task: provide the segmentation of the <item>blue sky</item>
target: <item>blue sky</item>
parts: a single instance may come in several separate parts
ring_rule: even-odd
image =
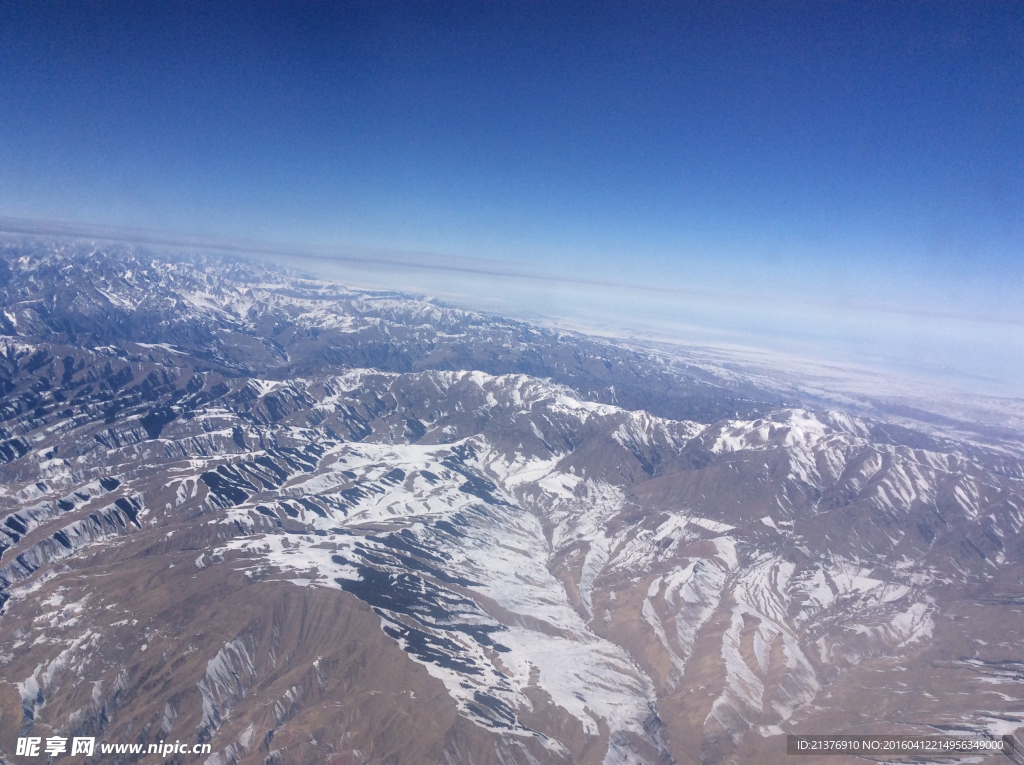
[[[685,340],[696,326],[764,342],[778,340],[996,377],[1022,394],[1024,297],[1024,11],[1022,3],[860,2],[711,3],[559,2],[376,3],[42,3],[13,1],[0,5],[0,215],[127,226],[352,251],[425,253],[432,263],[482,259],[502,268],[635,286],[643,299],[608,293],[452,275],[422,279],[422,288],[555,317],[594,314],[611,325],[657,325]],[[416,287],[415,270],[401,276]]]

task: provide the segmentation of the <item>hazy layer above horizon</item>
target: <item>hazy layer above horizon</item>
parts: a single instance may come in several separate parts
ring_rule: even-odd
[[[832,294],[809,291],[796,296],[760,286],[752,279],[725,289],[715,284],[667,274],[663,280],[601,281],[599,273],[568,274],[545,268],[517,275],[495,262],[477,261],[440,266],[435,258],[408,258],[403,265],[381,265],[341,259],[276,256],[272,260],[357,287],[422,294],[471,309],[604,336],[656,340],[675,344],[724,348],[752,348],[824,362],[838,362],[873,369],[903,383],[922,381],[938,387],[995,396],[1024,397],[1024,322],[1006,313],[955,311],[940,305],[903,306],[870,300],[841,302]]]
[[[371,249],[333,250],[187,237],[157,232],[0,218],[0,232],[96,242],[97,248],[121,243],[168,252],[221,252],[265,261],[354,288],[394,291],[431,298],[452,305],[554,327],[625,340],[666,343],[681,348],[706,348],[725,352],[739,360],[753,352],[760,363],[788,373],[831,363],[833,382],[839,369],[849,369],[852,385],[859,370],[886,384],[875,395],[911,390],[916,380],[932,389],[921,397],[936,402],[937,390],[1024,398],[1024,337],[1020,323],[1006,315],[906,308],[870,300],[842,303],[830,295],[811,294],[785,298],[751,282],[723,291],[694,281],[666,279],[656,285],[640,280],[602,281],[600,273],[573,274],[542,266],[528,271],[519,264],[480,259],[441,257],[425,253]]]

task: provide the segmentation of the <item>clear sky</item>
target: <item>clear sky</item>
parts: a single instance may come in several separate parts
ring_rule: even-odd
[[[773,338],[990,378],[1024,396],[1024,93],[1024,2],[433,2],[45,3],[8,0],[0,5],[0,216],[110,224],[350,251],[423,253],[433,263],[484,261],[500,269],[635,286],[639,290],[584,289],[407,271],[404,286],[461,294],[498,307],[637,328],[655,326],[686,341],[702,331],[754,343]]]

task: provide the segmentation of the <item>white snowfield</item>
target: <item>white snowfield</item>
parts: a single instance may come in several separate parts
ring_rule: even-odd
[[[207,398],[154,435],[146,431],[147,404],[87,432],[88,447],[74,457],[52,451],[51,440],[90,425],[92,415],[57,419],[33,431],[30,406],[7,447],[19,478],[0,488],[8,537],[23,545],[0,566],[0,585],[15,603],[42,587],[37,571],[95,545],[114,545],[148,524],[200,517],[226,542],[184,560],[191,576],[232,565],[257,578],[343,591],[375,610],[383,632],[443,685],[464,718],[509,740],[534,740],[564,759],[569,750],[548,734],[567,721],[607,743],[606,763],[663,762],[668,749],[658,710],[672,694],[708,689],[703,741],[738,743],[752,731],[772,737],[820,707],[841,673],[884,657],[897,669],[952,621],[943,610],[943,588],[996,581],[1012,564],[1024,526],[1019,439],[933,424],[896,433],[890,420],[761,402],[757,419],[714,408],[706,426],[584,399],[623,400],[630,376],[596,377],[590,394],[525,374],[490,375],[479,371],[388,372],[319,359],[322,349],[398,351],[392,369],[460,368],[512,348],[495,368],[533,369],[532,352],[552,354],[537,365],[558,376],[575,345],[547,329],[543,345],[530,343],[538,328],[391,294],[373,294],[262,270],[154,261],[73,287],[83,307],[127,314],[158,306],[149,317],[162,327],[183,319],[188,331],[87,349],[90,367],[120,363],[165,369],[195,363],[186,347],[192,330],[202,331],[204,362],[233,372],[199,384]],[[698,393],[708,378],[724,393],[750,384],[787,395],[809,389],[780,383],[736,366],[725,356],[703,359],[667,349],[663,357],[627,356],[628,345],[593,344],[587,363],[621,363],[641,386],[660,365],[692,365],[708,377],[680,375]],[[253,646],[241,634],[221,644],[197,682],[205,735],[222,728],[240,697],[256,686]],[[101,637],[87,630],[56,656],[13,677],[26,714],[34,716],[74,657]],[[27,339],[0,338],[0,353],[20,364],[47,348],[31,339],[44,322],[36,300],[5,305],[3,318]],[[864,391],[837,390],[826,375],[814,384],[812,401],[849,401],[851,411],[873,411],[863,398],[877,381],[864,378]],[[254,753],[251,725],[210,761],[223,764]],[[39,621],[76,623],[80,606],[44,601]],[[271,701],[277,720],[287,720],[303,691],[298,685]],[[1018,670],[992,670],[976,682],[1019,690]],[[1020,403],[1004,402],[1003,425],[1024,422]],[[41,540],[40,528],[73,511],[55,535]],[[988,729],[1008,731],[1006,719],[981,711]],[[359,365],[379,362],[369,353],[343,357]],[[179,712],[169,704],[163,718],[169,733]],[[300,336],[292,346],[266,327]],[[331,336],[333,346],[314,345],[317,331]],[[998,406],[962,402],[962,413]],[[142,267],[154,269],[158,281],[142,281]],[[252,342],[251,357],[233,346]]]
[[[776,542],[800,542],[801,526],[787,511],[785,493],[771,515],[749,521],[774,542],[759,550],[745,529],[685,507],[657,512],[658,524],[622,524],[631,502],[624,487],[576,470],[573,446],[552,436],[589,429],[620,449],[656,442],[678,454],[691,442],[710,444],[713,454],[776,449],[788,459],[790,483],[820,490],[837,487],[856,492],[879,509],[894,510],[934,500],[940,486],[955,484],[954,495],[967,518],[977,513],[963,456],[871,443],[865,423],[839,414],[786,410],[764,420],[705,427],[579,401],[557,386],[523,376],[494,377],[477,373],[423,373],[421,381],[441,391],[458,390],[458,401],[476,401],[514,421],[517,412],[526,420],[519,449],[495,443],[484,432],[449,443],[340,443],[330,448],[317,471],[294,479],[276,493],[282,498],[333,494],[361,486],[365,494],[343,513],[316,514],[300,508],[301,521],[325,536],[264,534],[226,544],[218,554],[246,553],[245,564],[299,584],[343,588],[368,576],[364,553],[372,553],[375,568],[397,578],[409,570],[382,537],[400,530],[418,545],[443,555],[439,570],[461,581],[455,586],[426,573],[438,612],[419,604],[406,611],[375,606],[389,635],[412,629],[432,635],[452,662],[415,652],[407,635],[395,638],[444,685],[463,713],[478,724],[516,735],[538,735],[515,719],[516,711],[533,710],[537,690],[578,721],[591,736],[607,725],[614,743],[620,732],[651,739],[646,723],[658,703],[656,684],[625,648],[600,636],[612,613],[595,605],[598,591],[606,605],[623,582],[643,582],[647,593],[638,612],[669,660],[668,691],[682,683],[699,633],[722,608],[730,615],[719,648],[725,683],[704,725],[736,740],[763,723],[767,708],[776,726],[813,701],[821,686],[820,667],[841,657],[854,665],[868,656],[894,655],[932,634],[935,601],[926,593],[933,579],[851,557],[829,555],[797,564],[772,548]],[[334,407],[371,380],[392,386],[399,377],[355,371],[331,382],[334,395],[319,406]],[[229,510],[226,522],[258,523],[252,506],[269,501],[263,496]],[[575,548],[583,554],[567,580],[554,574],[554,562]],[[493,482],[489,500],[464,490],[467,473]],[[676,551],[682,544],[708,542],[705,551],[680,559]],[[481,709],[480,693],[503,704],[505,717]],[[498,650],[477,640],[465,627],[486,627]],[[627,762],[627,752],[611,745],[606,762]],[[461,449],[467,457],[453,470],[452,453]],[[751,638],[752,659],[741,646]],[[442,521],[458,535],[440,529]]]

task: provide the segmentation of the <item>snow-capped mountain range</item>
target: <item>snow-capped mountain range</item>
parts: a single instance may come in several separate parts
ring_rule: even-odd
[[[124,247],[24,240],[6,241],[0,262],[0,384],[3,388],[0,442],[0,749],[9,761],[18,735],[94,735],[108,741],[210,741],[207,763],[696,763],[785,761],[785,733],[959,732],[998,736],[1024,726],[1024,536],[1024,467],[1020,437],[1011,431],[923,423],[846,408],[652,349],[490,317],[407,296],[357,291],[259,264],[204,256],[162,256]]]

